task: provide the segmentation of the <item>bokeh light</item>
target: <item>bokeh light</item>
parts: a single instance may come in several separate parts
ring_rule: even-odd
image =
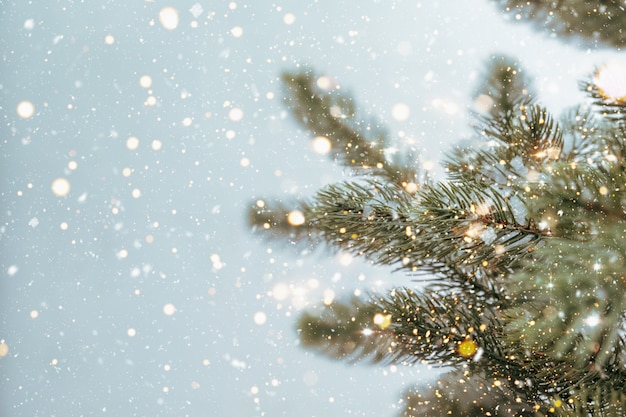
[[[232,108],[229,112],[228,116],[231,121],[233,121],[238,122],[242,120],[244,115],[243,110],[239,108]]]
[[[130,150],[136,150],[139,146],[139,139],[136,137],[132,136],[128,138],[126,142],[126,147]]]
[[[8,355],[9,351],[9,346],[4,342],[0,342],[0,357],[4,357]]]
[[[292,210],[287,216],[287,221],[290,225],[295,226],[299,226],[305,223],[305,217],[303,213],[299,210]]]
[[[168,303],[163,306],[163,313],[167,316],[173,316],[176,312],[177,310],[173,303]]]
[[[142,88],[150,88],[152,84],[152,78],[148,75],[142,75],[144,76],[140,77],[139,83]]]
[[[17,111],[18,116],[24,119],[27,119],[33,116],[35,111],[35,108],[32,102],[25,100],[20,102],[19,102],[16,108],[16,113]]]
[[[267,315],[263,312],[256,312],[254,315],[254,320],[255,324],[260,325],[262,325],[266,323],[267,319]]]
[[[69,194],[71,187],[70,183],[67,179],[63,178],[57,178],[52,182],[51,187],[52,191],[56,196],[61,197],[67,196]]]
[[[374,316],[373,320],[374,324],[376,324],[379,328],[384,329],[388,328],[391,324],[392,316],[389,314],[387,314],[378,313]]]
[[[179,15],[177,10],[172,7],[165,7],[160,10],[159,15],[159,21],[164,28],[168,30],[172,30],[176,29],[179,23]]]
[[[597,70],[594,75],[593,82],[596,86],[600,95],[607,100],[617,103],[626,103],[626,62],[624,61],[611,60]]]
[[[405,121],[409,118],[410,114],[410,110],[409,106],[404,103],[396,103],[392,108],[392,118],[397,121]]]
[[[332,146],[330,141],[327,137],[323,136],[318,136],[313,139],[312,143],[313,149],[316,153],[323,155],[324,155],[330,152]]]

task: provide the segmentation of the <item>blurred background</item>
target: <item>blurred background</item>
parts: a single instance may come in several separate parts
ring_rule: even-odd
[[[440,178],[438,166],[443,150],[472,135],[470,110],[485,66],[493,56],[503,53],[518,58],[540,95],[539,100],[556,113],[582,99],[577,83],[618,52],[564,43],[502,14],[493,1],[385,1],[337,2],[328,0],[264,2],[224,1],[119,1],[87,2],[54,0],[43,2],[4,1],[0,6],[1,205],[0,229],[0,416],[16,416],[393,416],[398,412],[403,390],[437,377],[437,369],[337,363],[299,348],[294,324],[301,311],[325,300],[348,297],[356,291],[378,291],[397,285],[414,286],[413,278],[342,254],[332,255],[320,248],[265,241],[252,234],[246,220],[247,207],[262,198],[304,199],[324,185],[351,175],[314,151],[307,136],[288,115],[279,79],[282,72],[310,68],[332,79],[355,97],[359,109],[388,127],[398,153],[412,147],[422,156],[415,163]]]

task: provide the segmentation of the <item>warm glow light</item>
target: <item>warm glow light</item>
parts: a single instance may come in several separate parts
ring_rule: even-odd
[[[386,314],[378,313],[374,316],[373,320],[374,324],[376,324],[379,328],[384,329],[388,328],[390,326],[392,318],[391,314]]]
[[[296,18],[294,14],[290,13],[286,13],[283,17],[283,22],[288,25],[292,25],[295,22]]]
[[[148,75],[144,75],[140,78],[139,82],[140,86],[144,88],[150,88],[152,84],[152,78]]]
[[[494,103],[493,99],[488,95],[484,94],[480,95],[476,98],[474,103],[478,111],[482,113],[486,113],[490,111],[493,107]]]
[[[24,119],[27,119],[33,116],[35,111],[35,108],[32,102],[28,101],[22,101],[20,102],[19,102],[16,108],[16,113],[17,111],[18,116]]]
[[[295,226],[299,226],[305,223],[305,218],[303,213],[299,210],[292,210],[287,216],[287,221],[290,225]]]
[[[256,312],[254,315],[254,320],[255,324],[260,325],[262,325],[266,323],[267,319],[267,317],[265,313],[263,312]]]
[[[334,84],[332,79],[326,76],[322,76],[317,79],[316,83],[318,87],[324,90],[329,90],[333,87],[333,83]]]
[[[233,121],[237,122],[242,120],[244,115],[243,110],[239,108],[232,108],[229,112],[228,116],[231,121]]]
[[[172,30],[176,29],[179,23],[179,18],[178,11],[171,7],[165,7],[159,11],[159,20],[161,24],[164,28],[168,30]]]
[[[163,306],[163,313],[167,316],[171,316],[175,314],[177,310],[175,306],[171,303],[168,303]]]
[[[392,116],[394,120],[399,121],[404,121],[408,119],[410,115],[410,110],[409,106],[403,103],[396,103],[392,108]]]
[[[412,182],[407,182],[409,183],[403,183],[404,188],[408,193],[413,194],[417,192],[419,188],[419,187],[416,183]]]
[[[472,242],[474,238],[478,237],[483,231],[485,228],[483,224],[478,222],[474,222],[469,225],[469,227],[466,231],[464,240],[468,243]]]
[[[617,103],[626,103],[626,62],[624,61],[611,60],[597,70],[594,76],[593,81],[598,90],[598,93],[605,99]]]
[[[283,283],[278,283],[273,287],[272,292],[273,298],[279,301],[281,301],[287,299],[290,294],[290,291],[289,286]]]
[[[210,259],[212,263],[213,268],[218,270],[222,268],[224,265],[220,258],[221,257],[217,254],[211,254],[210,257]]]
[[[348,266],[349,265],[353,262],[354,258],[352,254],[346,252],[342,252],[338,255],[337,259],[340,265],[344,266]]]
[[[0,342],[0,357],[5,357],[9,352],[9,347],[6,343],[2,342]]]
[[[53,193],[57,196],[61,197],[65,196],[69,194],[71,188],[70,184],[68,180],[64,178],[57,178],[52,182],[51,187]]]
[[[328,289],[324,291],[323,296],[323,303],[328,306],[332,304],[334,300],[335,296],[335,292],[333,290],[329,289]]]
[[[546,158],[555,160],[559,159],[560,153],[561,153],[561,149],[557,147],[549,147],[544,150],[538,152],[533,155],[534,156],[539,159],[541,159]]]
[[[314,151],[319,154],[324,155],[331,151],[331,144],[330,140],[326,137],[322,136],[318,136],[313,139],[312,144]]]
[[[127,149],[131,150],[135,150],[138,148],[139,144],[139,139],[133,136],[132,136],[127,139],[126,144]]]

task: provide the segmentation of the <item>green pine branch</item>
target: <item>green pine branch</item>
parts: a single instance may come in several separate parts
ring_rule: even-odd
[[[456,150],[447,157],[449,180],[422,184],[416,189],[407,189],[407,178],[385,160],[352,120],[352,104],[344,104],[345,98],[317,91],[311,73],[286,77],[291,93],[289,105],[310,134],[333,138],[334,157],[362,174],[362,178],[327,186],[306,202],[268,204],[257,202],[250,215],[260,230],[294,240],[306,239],[412,273],[434,274],[423,292],[399,288],[386,295],[335,303],[303,315],[298,325],[302,344],[335,358],[399,364],[425,363],[454,368],[464,381],[472,381],[476,393],[445,377],[432,391],[415,393],[415,398],[408,400],[405,415],[475,415],[481,411],[493,415],[617,415],[624,410],[626,309],[626,213],[626,157],[624,122],[616,109],[605,112],[598,89],[586,88],[590,103],[570,110],[557,120],[546,109],[534,103],[520,67],[508,58],[497,59],[481,92],[492,102],[478,124],[478,135],[484,146]],[[465,392],[473,402],[464,404],[455,398]],[[299,215],[297,223],[290,217],[296,209]],[[413,412],[414,403],[426,408]],[[620,100],[613,100],[615,108],[622,106]]]
[[[390,331],[385,331],[375,326],[373,321],[375,316],[381,312],[377,305],[365,303],[358,298],[354,298],[348,303],[334,302],[314,314],[310,312],[305,313],[300,316],[297,326],[301,345],[307,348],[316,350],[335,359],[343,359],[351,361],[357,361],[367,358],[374,363],[394,361],[389,356],[391,352],[397,352],[394,345],[394,334]]]
[[[534,94],[528,85],[523,69],[511,58],[504,56],[495,58],[489,69],[491,75],[479,90],[478,97],[488,97],[487,115],[475,115],[481,140],[471,149],[457,147],[448,153],[445,165],[451,179],[463,181],[475,180],[505,187],[510,190],[520,191],[520,180],[525,179],[530,171],[539,173],[548,161],[555,160],[562,155],[564,143],[562,129],[545,108],[533,103]]]
[[[400,364],[427,363],[439,366],[450,366],[454,364],[469,362],[468,356],[459,352],[459,346],[465,341],[473,340],[473,334],[483,333],[486,328],[498,325],[492,310],[483,310],[480,305],[487,303],[498,305],[497,296],[467,283],[441,291],[428,290],[421,294],[406,288],[395,289],[385,296],[370,295],[367,299],[353,298],[349,303],[335,302],[316,313],[305,313],[297,323],[303,346],[312,347],[329,356],[337,358],[350,357],[352,361],[367,359],[375,363],[381,362]],[[497,351],[497,342],[487,334],[478,338],[482,342],[489,339],[493,349]],[[474,349],[483,349],[475,343]]]
[[[325,138],[330,146],[328,155],[333,162],[340,164],[349,169],[352,173],[398,185],[408,193],[413,194],[418,190],[422,182],[427,182],[427,178],[421,178],[416,163],[416,158],[410,149],[403,153],[387,152],[392,145],[386,129],[378,122],[374,120],[367,121],[359,117],[352,97],[341,91],[340,86],[334,85],[325,89],[318,87],[319,77],[311,71],[295,73],[285,72],[282,77],[285,91],[285,103],[290,109],[296,121],[305,129],[310,139]],[[309,220],[311,207],[306,201],[294,201],[287,203],[277,200],[259,200],[250,206],[248,213],[248,223],[256,230],[264,230],[267,237],[295,240],[303,240],[316,234],[311,221],[296,225],[288,221],[289,215],[295,211],[302,213]]]
[[[536,98],[536,93],[529,78],[525,76],[525,71],[518,61],[514,58],[506,55],[493,55],[483,75],[483,82],[477,89],[474,97],[481,112],[490,114],[493,118],[502,119],[506,122],[509,120],[519,104],[532,102]]]
[[[342,92],[338,86],[325,90],[317,86],[318,77],[310,71],[295,73],[285,73],[282,78],[287,96],[285,100],[295,118],[312,139],[319,136],[327,138],[331,145],[329,156],[336,162],[355,171],[367,175],[373,175],[404,187],[418,182],[418,174],[411,153],[405,158],[399,155],[393,160],[389,160],[386,155],[390,145],[387,130],[376,121],[365,121],[358,117],[353,98]]]
[[[623,29],[626,25],[626,15],[623,2],[616,0],[560,0],[556,1],[538,0],[496,0],[499,4],[514,20],[529,21],[540,30],[549,31],[552,35],[561,38],[575,40],[577,44],[587,47],[598,45],[610,46],[620,48],[626,46],[626,33]]]
[[[622,392],[624,376],[620,369],[613,369],[613,374],[621,376],[612,380],[600,372],[587,372],[568,360],[551,358],[528,346],[523,338],[508,335],[514,329],[503,327],[502,311],[509,315],[514,311],[507,308],[508,302],[469,284],[420,293],[404,288],[394,290],[385,296],[371,296],[366,300],[355,298],[348,303],[335,302],[314,314],[310,312],[301,316],[298,325],[302,345],[334,358],[355,361],[369,360],[374,363],[390,363],[402,365],[425,363],[436,366],[453,366],[466,377],[484,384],[490,384],[496,393],[506,393],[508,402],[498,402],[503,410],[520,409],[523,415],[540,410],[549,411],[558,399],[566,404],[561,411],[583,409],[583,393],[600,389],[601,393]],[[495,401],[491,394],[483,392],[482,397],[486,402]],[[440,404],[446,408],[458,403],[458,399]],[[483,412],[486,404],[479,404]]]
[[[515,392],[511,391],[506,384],[494,384],[494,380],[477,374],[470,375],[466,372],[454,371],[446,374],[432,385],[414,387],[406,391],[404,395],[404,407],[399,417],[447,417],[451,416],[470,417],[499,416],[503,417],[514,416],[523,416],[534,417],[536,409],[533,404],[529,404],[516,399]]]
[[[539,417],[587,417],[591,416],[598,417],[618,417],[626,415],[626,394],[623,390],[611,389],[607,389],[603,386],[591,387],[593,388],[579,390],[575,395],[563,400],[557,397],[553,399],[551,406],[536,415]]]

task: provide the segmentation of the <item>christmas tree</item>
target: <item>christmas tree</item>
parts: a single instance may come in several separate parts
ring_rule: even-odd
[[[536,27],[549,32],[551,36],[573,40],[585,47],[600,45],[622,48],[626,43],[626,33],[623,29],[626,24],[626,6],[623,1],[615,0],[586,1],[580,0],[560,0],[556,1],[536,0],[496,0],[506,13],[515,20],[525,22],[529,21],[535,23]]]
[[[290,203],[258,201],[250,211],[250,223],[267,236],[298,241],[309,240],[407,272],[415,280],[428,280],[423,289],[405,287],[322,306],[300,316],[297,327],[302,345],[337,359],[403,365],[424,363],[451,369],[433,386],[406,391],[402,416],[626,416],[626,359],[625,355],[626,273],[626,87],[614,81],[626,72],[621,65],[602,66],[581,85],[589,100],[556,118],[536,101],[536,96],[520,65],[509,56],[493,58],[476,100],[480,108],[475,117],[476,139],[471,147],[455,147],[445,158],[446,180],[434,181],[417,169],[414,154],[390,159],[386,152],[389,137],[376,121],[360,116],[352,99],[327,78],[308,70],[283,74],[288,107],[318,148],[354,173],[350,180],[322,188],[311,200]]]

